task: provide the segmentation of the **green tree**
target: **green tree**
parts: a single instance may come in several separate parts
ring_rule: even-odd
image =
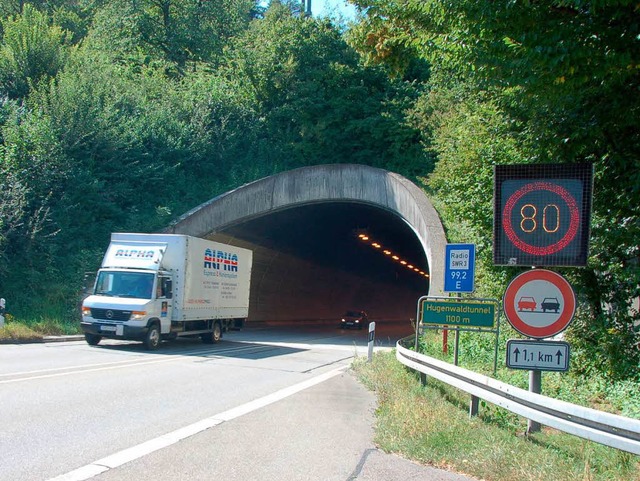
[[[482,105],[488,100],[504,119],[505,127],[498,135],[477,136],[478,131],[469,131],[469,139],[453,144],[440,136],[455,129],[455,125],[432,131],[439,158],[454,156],[463,165],[469,158],[468,144],[479,141],[488,149],[494,149],[511,136],[518,140],[510,158],[485,158],[485,163],[592,162],[595,168],[594,210],[589,263],[588,268],[569,272],[583,300],[579,318],[571,330],[586,369],[591,366],[614,376],[638,375],[638,317],[630,302],[639,295],[640,271],[638,267],[640,228],[640,165],[636,160],[640,152],[640,98],[637,93],[640,82],[639,12],[633,2],[612,0],[603,2],[559,1],[488,3],[467,1],[451,2],[439,0],[355,0],[368,16],[352,32],[351,40],[371,63],[384,63],[396,74],[403,71],[414,57],[425,58],[430,64],[432,89],[447,91],[464,84],[469,92],[482,92]],[[436,168],[447,181],[448,188],[463,195],[468,181],[446,175],[446,163]],[[471,193],[469,202],[486,207],[490,200]],[[471,93],[460,100],[466,104],[479,102]],[[458,116],[453,120],[463,127],[466,121]]]
[[[217,63],[228,40],[245,29],[252,18],[257,14],[258,8],[255,0],[229,0],[204,2],[199,0],[117,0],[105,3],[96,13],[94,26],[90,37],[92,45],[106,53],[110,53],[124,62],[134,61],[147,65],[153,62],[166,62],[167,69],[178,74],[183,74],[187,66],[194,67],[198,62]]]
[[[2,143],[0,150],[0,172],[2,176],[2,192],[0,196],[3,213],[0,246],[3,256],[0,260],[0,268],[3,272],[0,282],[0,287],[7,297],[11,297],[14,308],[30,297],[39,299],[41,305],[48,305],[55,298],[56,304],[61,300],[53,293],[65,289],[65,284],[55,284],[55,289],[47,290],[51,285],[43,281],[54,277],[62,265],[53,257],[56,250],[55,238],[59,230],[52,214],[59,208],[68,180],[68,163],[56,137],[54,128],[48,117],[37,111],[32,111],[14,102],[4,104],[2,124],[0,128]]]
[[[54,76],[64,65],[66,59],[67,51],[65,44],[66,40],[66,33],[59,27],[50,25],[47,16],[26,3],[22,13],[1,21],[3,32],[2,44],[0,46],[0,89],[11,98],[21,98],[27,95],[30,87],[38,82]]]
[[[362,66],[356,54],[344,41],[338,28],[328,20],[317,20],[294,16],[286,5],[273,3],[261,21],[253,23],[250,29],[234,43],[229,53],[230,63],[228,76],[239,78],[249,97],[255,99],[259,114],[263,119],[262,138],[271,144],[267,155],[262,160],[280,169],[317,163],[361,163],[415,173],[415,165],[424,162],[420,133],[408,123],[406,112],[416,98],[417,85],[389,79],[380,68]]]

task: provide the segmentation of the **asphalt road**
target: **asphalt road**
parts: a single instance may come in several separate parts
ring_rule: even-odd
[[[374,396],[363,388],[347,370],[355,355],[366,356],[367,331],[344,331],[327,325],[314,328],[262,328],[228,333],[218,345],[208,346],[192,339],[163,344],[159,351],[148,353],[137,343],[103,341],[98,348],[75,342],[0,346],[0,480],[15,481],[78,479],[114,480],[121,479],[169,480],[236,479],[285,480],[465,479],[436,470],[431,470],[379,452],[372,443]],[[407,335],[407,326],[378,326],[376,349],[392,347],[398,338]],[[389,474],[388,469],[402,477]]]

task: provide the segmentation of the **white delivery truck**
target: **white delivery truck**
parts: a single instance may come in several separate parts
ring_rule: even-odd
[[[92,294],[83,300],[81,328],[89,345],[96,345],[104,338],[142,340],[147,349],[157,349],[162,339],[174,339],[179,336],[200,336],[205,343],[217,342],[225,330],[242,328],[248,315],[252,254],[250,250],[183,235],[114,233],[97,275]]]

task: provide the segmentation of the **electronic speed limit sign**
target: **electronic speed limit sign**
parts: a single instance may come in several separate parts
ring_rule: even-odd
[[[530,164],[526,165],[499,165],[494,168],[494,265],[545,266],[585,266],[587,261],[591,211],[593,168],[591,164]]]

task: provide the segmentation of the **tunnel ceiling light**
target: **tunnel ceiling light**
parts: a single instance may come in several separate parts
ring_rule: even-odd
[[[383,252],[386,255],[391,256],[392,259],[399,262],[406,267],[412,271],[418,273],[426,278],[430,277],[428,273],[426,273],[398,256],[388,249],[384,249]],[[365,241],[369,241],[370,239],[369,235],[364,233],[360,230],[357,231],[357,236],[360,240]],[[370,244],[373,248],[377,249],[381,249],[382,245],[375,241],[371,241]]]

